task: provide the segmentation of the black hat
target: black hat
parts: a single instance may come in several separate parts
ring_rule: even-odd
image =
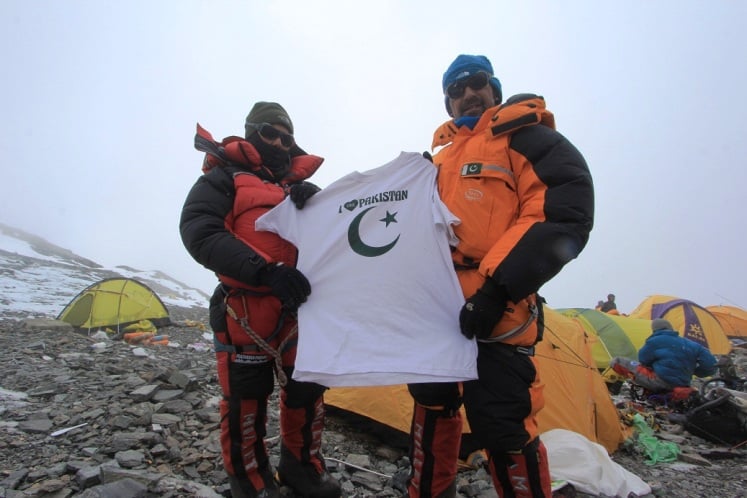
[[[289,130],[290,134],[294,133],[293,125],[289,115],[286,111],[280,104],[272,102],[264,102],[260,101],[255,103],[246,118],[245,125],[246,134],[247,138],[254,130],[249,124],[259,124],[264,123],[275,124],[284,126]]]

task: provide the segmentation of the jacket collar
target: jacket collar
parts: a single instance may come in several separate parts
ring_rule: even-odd
[[[472,131],[467,127],[457,127],[453,118],[438,127],[434,133],[432,142],[431,149],[450,144],[457,134],[467,136],[482,133],[487,128],[491,129],[501,123],[510,125],[498,134],[502,134],[530,124],[540,123],[555,129],[554,116],[546,107],[543,97],[533,94],[518,94],[510,98],[503,104],[489,108],[482,115]],[[537,117],[535,119],[525,120],[518,119],[533,114]],[[517,126],[510,126],[514,122]]]
[[[470,135],[476,134],[484,130],[491,118],[501,106],[495,106],[488,109],[486,109],[473,129],[466,126],[457,127],[454,119],[449,120],[438,127],[434,133],[431,147],[432,151],[436,147],[447,145],[453,141],[453,139],[458,133]]]

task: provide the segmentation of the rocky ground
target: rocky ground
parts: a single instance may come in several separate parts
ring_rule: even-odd
[[[162,330],[171,337],[169,346],[134,346],[120,340],[91,336],[16,316],[0,318],[0,497],[209,497],[230,496],[221,466],[217,406],[220,394],[215,381],[214,362],[209,336],[186,320],[206,321],[203,310],[172,310],[172,318],[181,325]],[[684,453],[677,462],[646,465],[638,444],[624,446],[613,455],[613,460],[651,485],[654,497],[747,497],[745,447],[730,449],[690,435],[679,426],[662,422],[658,436],[677,443]],[[344,497],[400,497],[390,485],[389,477],[407,464],[402,436],[377,429],[330,409],[323,450],[333,475],[342,481]],[[497,496],[484,469],[467,469],[459,472],[458,497],[487,498]],[[271,413],[267,441],[274,465],[278,457],[277,413]],[[566,487],[563,496],[591,497]],[[286,489],[282,496],[292,496]]]

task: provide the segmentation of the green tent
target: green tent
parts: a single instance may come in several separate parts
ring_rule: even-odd
[[[102,280],[86,288],[70,301],[57,318],[70,324],[77,328],[114,328],[117,332],[128,325],[143,320],[149,320],[157,327],[170,325],[169,313],[162,301],[152,290],[142,283],[130,278],[114,278]]]
[[[577,321],[592,338],[596,338],[591,345],[592,356],[597,367],[605,377],[615,377],[609,370],[610,360],[615,357],[624,357],[637,360],[639,350],[651,333],[651,320],[610,314],[593,309],[585,308],[566,308],[555,310],[562,314]]]

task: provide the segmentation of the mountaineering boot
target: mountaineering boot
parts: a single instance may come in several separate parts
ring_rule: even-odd
[[[452,481],[448,488],[447,488],[439,494],[436,498],[456,498],[456,481]]]
[[[549,466],[546,449],[538,437],[521,449],[502,453],[489,451],[489,469],[494,486],[500,497],[511,498],[548,498],[552,496]]]
[[[279,498],[279,492],[272,474],[271,468],[268,466],[258,471],[264,483],[264,488],[256,490],[251,481],[237,478],[229,475],[229,483],[232,498]]]
[[[408,491],[408,482],[410,478],[410,473],[405,469],[394,474],[391,479],[390,484],[393,488],[401,492],[403,498],[411,497]],[[449,486],[436,496],[434,498],[456,498],[456,481],[453,481]]]
[[[224,466],[228,475],[232,498],[278,498],[278,492],[264,442],[266,431],[266,398],[256,399],[243,399],[237,396],[230,396],[220,401],[221,425],[221,442]]]
[[[327,471],[321,448],[325,414],[322,394],[324,387],[314,384],[291,381],[281,392],[280,401],[280,411],[281,447],[279,463],[277,469],[278,482],[291,488],[297,495],[306,498],[339,498],[341,494],[341,486]]]
[[[456,494],[456,485],[457,465],[463,425],[461,415],[457,409],[431,409],[416,402],[415,404],[410,435],[410,453],[411,469],[407,481],[407,489],[410,497],[454,498]]]
[[[339,498],[341,494],[341,487],[338,481],[328,473],[320,455],[315,456],[322,462],[322,467],[319,471],[312,461],[300,462],[285,446],[281,444],[281,451],[279,464],[277,470],[278,481],[282,485],[290,487],[298,496],[305,498]]]

